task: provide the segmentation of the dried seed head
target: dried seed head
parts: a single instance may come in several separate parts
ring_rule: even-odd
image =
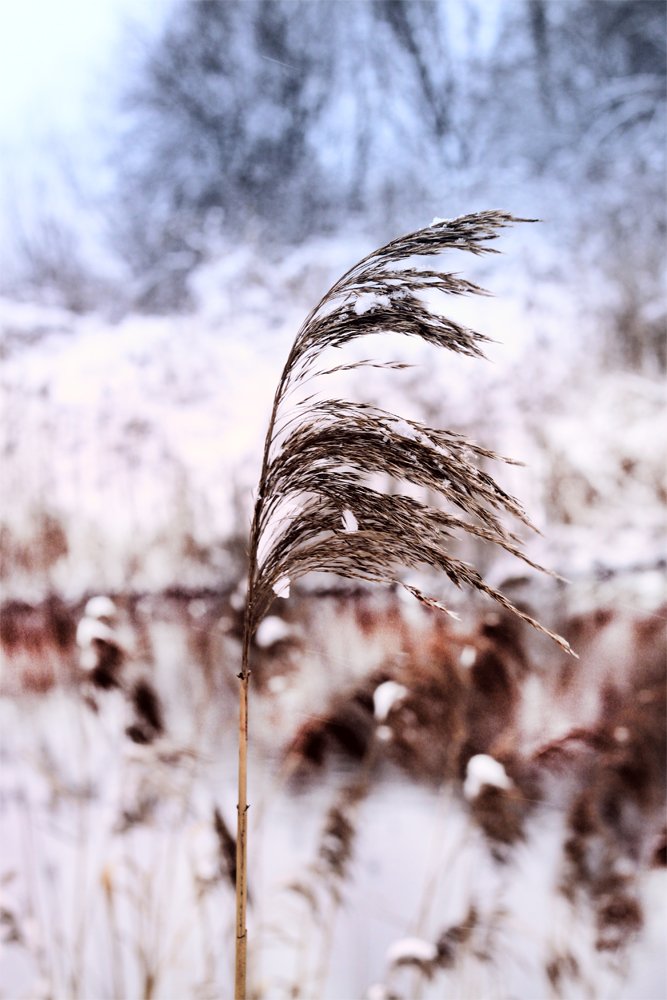
[[[290,583],[311,571],[325,572],[365,581],[400,584],[426,605],[447,611],[443,604],[400,579],[404,570],[438,569],[452,582],[486,594],[571,652],[569,644],[510,603],[505,596],[487,584],[474,568],[451,554],[452,538],[466,534],[495,545],[534,568],[542,570],[522,553],[516,536],[504,523],[510,517],[532,528],[521,503],[507,494],[481,466],[486,459],[509,461],[453,432],[431,428],[374,406],[334,398],[321,400],[311,395],[286,410],[285,400],[311,376],[375,363],[366,361],[315,372],[317,359],[326,348],[341,347],[362,336],[391,332],[417,337],[460,354],[483,357],[484,336],[431,310],[420,294],[433,289],[449,294],[483,294],[483,289],[453,274],[413,266],[412,259],[456,249],[478,254],[494,252],[487,244],[505,227],[520,220],[501,212],[486,212],[436,224],[388,243],[352,267],[328,292],[305,321],[296,338],[276,392],[253,521],[248,612],[248,625],[252,635],[276,596],[288,596]],[[400,493],[411,485],[439,498],[445,510]],[[389,496],[370,486],[381,475],[394,484]]]

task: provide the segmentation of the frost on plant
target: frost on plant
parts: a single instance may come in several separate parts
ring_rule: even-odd
[[[513,788],[513,783],[507,774],[502,764],[487,754],[476,754],[468,761],[465,781],[463,788],[464,795],[469,801],[477,798],[483,788],[488,786],[506,790]]]

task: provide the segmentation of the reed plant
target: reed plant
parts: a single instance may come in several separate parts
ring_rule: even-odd
[[[483,288],[455,274],[426,266],[425,261],[453,248],[477,255],[496,252],[489,244],[503,228],[522,220],[495,210],[450,220],[434,220],[433,225],[394,240],[360,260],[337,281],[306,318],[292,346],[276,390],[267,431],[249,541],[249,566],[240,675],[239,722],[235,999],[245,1000],[247,971],[247,809],[248,696],[251,642],[258,625],[276,597],[288,597],[292,582],[313,571],[324,572],[368,582],[400,585],[427,606],[449,612],[443,601],[402,579],[405,570],[436,569],[455,585],[483,593],[572,652],[565,641],[512,604],[471,565],[453,555],[452,542],[457,536],[468,535],[499,547],[534,568],[544,570],[524,555],[518,535],[504,523],[508,520],[533,528],[521,504],[501,488],[483,467],[490,460],[512,462],[450,430],[435,429],[372,405],[308,392],[312,378],[361,367],[404,367],[390,362],[361,359],[327,368],[322,355],[330,348],[342,348],[361,337],[391,332],[415,338],[469,357],[483,357],[483,335],[434,311],[430,304],[434,292],[450,295],[486,294]],[[405,491],[417,487],[434,502],[428,504]],[[376,487],[382,478],[393,487],[387,493]]]

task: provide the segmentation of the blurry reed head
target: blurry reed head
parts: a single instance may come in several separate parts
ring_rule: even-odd
[[[448,618],[436,612],[427,612],[413,629],[395,619],[394,643],[379,668],[335,695],[320,713],[302,724],[286,748],[291,777],[304,780],[338,757],[360,763],[374,743],[379,761],[389,762],[417,779],[440,783],[445,779],[462,780],[469,759],[478,754],[500,755],[518,774],[515,760],[517,711],[521,695],[520,683],[529,665],[521,643],[521,623],[517,621],[519,632],[500,628],[509,615],[495,616],[492,631],[487,635],[487,622],[467,633],[455,628]],[[523,813],[526,800],[538,797],[538,789],[521,773],[521,787],[525,795],[508,796],[507,813],[506,843],[518,839],[509,832],[513,812]],[[378,603],[373,615],[365,594],[360,630],[368,636],[372,624],[386,621],[386,609],[400,607],[400,600]],[[513,635],[514,646],[506,640]]]
[[[163,732],[164,728],[161,705],[156,691],[147,680],[143,679],[136,682],[131,693],[132,701],[138,716],[153,730],[158,734]]]
[[[326,814],[318,848],[318,854],[315,870],[327,886],[332,896],[336,901],[340,901],[341,886],[348,877],[352,860],[358,824],[358,807],[370,792],[369,773],[362,771],[360,777],[348,785],[344,786]],[[372,754],[366,760],[367,770],[372,764]]]
[[[150,682],[143,678],[135,682],[128,694],[130,703],[135,713],[135,721],[126,729],[126,733],[133,742],[144,744],[150,743],[164,732],[164,725],[162,708],[159,696]]]
[[[96,687],[106,690],[122,686],[119,676],[119,672],[123,662],[123,654],[117,645],[99,639],[95,639],[90,643],[96,657],[96,662],[89,674],[91,683]]]
[[[299,782],[324,765],[330,754],[340,754],[359,762],[363,761],[367,754],[373,738],[374,724],[372,713],[372,701],[369,708],[364,697],[365,689],[345,693],[322,715],[309,720],[301,726],[287,747],[286,755],[293,768],[291,776]]]
[[[638,874],[653,863],[664,826],[666,740],[665,686],[664,681],[665,659],[651,656],[648,649],[631,670],[632,687],[623,698],[608,698],[599,724],[590,730],[576,730],[571,735],[569,753],[566,740],[561,741],[560,767],[578,774],[583,790],[573,797],[568,814],[568,835],[565,842],[560,889],[569,901],[590,907],[596,926],[596,947],[599,951],[621,953],[634,941],[643,926],[644,919]],[[549,765],[554,750],[542,759]]]
[[[438,972],[452,969],[461,960],[466,949],[471,946],[478,930],[485,930],[480,925],[479,915],[474,905],[470,905],[469,909],[461,921],[450,926],[441,933],[435,942],[414,937],[404,938],[394,942],[388,949],[386,957],[390,975],[395,969],[406,968],[415,970],[426,980],[432,980]],[[491,961],[491,955],[481,941],[476,942],[475,955],[481,961]]]
[[[53,594],[44,600],[34,604],[19,600],[10,600],[0,604],[0,659],[4,659],[6,669],[0,672],[0,686],[5,693],[10,690],[29,690],[37,692],[46,692],[56,683],[71,679],[74,673],[73,655],[74,651],[76,627],[72,612],[62,600]]]
[[[355,835],[355,825],[348,807],[350,803],[344,802],[332,806],[326,815],[325,824],[318,851],[318,859],[323,871],[327,873],[333,886],[343,881],[347,876],[351,860]]]
[[[437,962],[439,967],[445,969],[451,967],[457,959],[462,948],[468,944],[479,923],[479,918],[475,906],[471,905],[462,921],[451,926],[442,932],[436,943],[437,951]]]
[[[305,869],[303,876],[285,886],[289,892],[305,901],[313,918],[319,920],[331,920],[330,905],[338,906],[343,900],[343,888],[350,875],[359,823],[358,808],[370,791],[369,775],[367,771],[348,785],[343,786],[325,814],[314,861]],[[368,755],[366,763],[368,769],[373,765],[372,754]]]
[[[479,254],[494,252],[488,244],[505,226],[521,221],[505,213],[493,211],[442,221],[391,242],[353,266],[328,292],[305,321],[294,342],[276,392],[253,522],[247,627],[252,635],[276,596],[288,596],[290,582],[314,570],[378,583],[398,583],[426,605],[447,611],[443,604],[401,579],[404,572],[430,568],[442,572],[454,585],[482,592],[571,651],[569,645],[512,604],[507,597],[486,583],[474,567],[453,556],[451,542],[465,534],[495,545],[536,569],[540,569],[522,552],[518,538],[504,522],[508,519],[533,527],[519,502],[505,492],[482,467],[489,460],[511,462],[451,431],[434,429],[374,406],[337,398],[321,399],[318,393],[298,399],[309,379],[362,366],[403,367],[369,360],[318,369],[321,353],[371,334],[398,333],[471,357],[483,357],[482,345],[488,338],[431,310],[423,295],[435,291],[451,295],[485,294],[483,289],[457,275],[416,265],[414,261],[453,249]],[[405,494],[415,487],[436,498],[442,509]],[[390,496],[371,485],[381,476],[393,484]]]
[[[530,810],[530,805],[519,788],[501,789],[491,786],[485,786],[471,803],[471,814],[482,829],[489,841],[491,853],[495,860],[501,863],[506,863],[511,859],[507,849],[525,838],[525,821]]]
[[[580,982],[581,974],[579,962],[570,951],[565,950],[556,954],[546,962],[545,969],[547,978],[557,995],[564,995],[564,987],[566,983]]]
[[[655,868],[663,868],[667,867],[667,827],[664,827],[655,838],[652,847],[650,858],[651,866]]]
[[[228,880],[233,890],[236,886],[236,839],[230,831],[224,818],[217,805],[213,812],[213,825],[218,845],[220,874]]]

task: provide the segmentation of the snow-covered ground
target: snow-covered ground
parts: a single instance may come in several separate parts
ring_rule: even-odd
[[[486,753],[470,757],[465,778],[431,781],[408,775],[388,758],[377,772],[369,760],[386,752],[418,711],[419,664],[411,674],[409,634],[419,650],[426,642],[416,620],[401,633],[382,625],[390,605],[375,604],[375,631],[335,599],[323,599],[291,627],[297,641],[297,674],[274,673],[263,693],[254,691],[251,704],[250,833],[250,968],[255,997],[272,1000],[298,995],[307,1000],[465,997],[654,1000],[664,994],[665,869],[649,865],[661,817],[645,812],[646,829],[624,840],[635,819],[633,796],[626,793],[624,810],[599,820],[600,787],[586,780],[586,729],[576,729],[578,742],[559,749],[544,787],[526,785],[520,765],[533,751],[514,739],[510,770]],[[186,616],[135,607],[136,640],[151,649],[153,680],[163,703],[167,731],[150,745],[133,744],[124,734],[129,709],[119,690],[62,688],[0,700],[0,737],[3,852],[0,861],[0,996],[5,1000],[86,997],[115,1000],[151,995],[161,1000],[226,998],[233,967],[233,898],[224,829],[235,830],[235,672],[239,645],[224,632],[208,674],[191,646],[206,619],[191,600]],[[313,770],[295,786],[285,746],[301,725],[318,726],[344,689],[350,693],[369,671],[395,663],[401,645],[405,685],[385,680],[375,690],[376,741],[367,759]],[[541,746],[559,732],[558,702],[546,671],[538,671],[519,689],[520,717],[529,712]],[[606,692],[595,663],[583,656],[570,726],[593,723],[603,707],[590,704]],[[451,734],[430,730],[427,742],[454,743],[466,723],[465,707],[454,714]],[[481,648],[459,641],[461,671],[468,678]],[[575,804],[588,803],[592,828],[574,827]],[[610,672],[621,686],[634,666],[622,657]],[[616,732],[618,747],[637,739],[642,727]],[[139,653],[122,629],[132,671]],[[619,936],[619,947],[600,946],[601,932]],[[576,848],[586,859],[572,884]],[[433,674],[457,669],[444,658]],[[615,767],[613,746],[607,757],[611,776]],[[540,689],[543,701],[541,717],[534,700]]]
[[[284,359],[303,318],[341,272],[375,245],[360,231],[352,236],[315,240],[289,252],[221,246],[191,278],[195,310],[182,316],[109,318],[0,301],[0,586],[3,598],[40,599],[52,591],[76,603],[88,592],[156,591],[173,585],[233,590],[237,586],[268,411]],[[303,623],[273,615],[256,637],[260,650],[295,641],[301,672],[298,683],[277,672],[256,702],[251,938],[258,995],[274,1000],[300,984],[306,999],[399,996],[439,999],[446,988],[461,996],[657,1000],[664,983],[659,940],[664,924],[664,870],[634,871],[646,921],[623,957],[595,951],[593,917],[557,893],[567,816],[547,800],[531,814],[509,864],[499,863],[452,781],[436,789],[388,775],[354,804],[356,836],[351,870],[320,899],[316,865],[326,811],[336,804],[349,775],[332,772],[299,796],[284,791],[279,753],[303,720],[320,718],[335,691],[383,664],[397,637],[366,632],[343,618],[334,600],[315,616],[326,654],[304,639]],[[211,819],[214,804],[233,827],[234,676],[239,658],[229,619],[214,619],[196,597],[188,605],[189,624],[151,619],[145,630],[156,686],[170,709],[168,736],[149,747],[130,745],[123,734],[125,707],[118,692],[107,694],[97,716],[71,691],[1,700],[3,837],[8,845],[0,868],[6,997],[217,997],[231,970],[232,898]],[[567,612],[616,604],[627,616],[595,654],[611,670],[640,610],[653,613],[664,598],[665,523],[664,386],[656,376],[602,369],[594,357],[594,310],[584,315],[574,292],[547,278],[549,254],[535,236],[515,234],[501,240],[506,257],[477,260],[453,256],[450,267],[490,287],[496,297],[446,301],[445,310],[494,337],[489,363],[457,358],[389,335],[354,344],[345,357],[410,361],[407,371],[341,373],[330,380],[331,394],[349,393],[411,418],[459,430],[527,465],[500,467],[494,472],[523,503],[543,534],[527,540],[528,554],[572,579]],[[550,688],[531,676],[522,690],[522,734],[531,749],[579,724],[592,725],[603,708],[604,668],[590,703],[574,687],[556,712]],[[512,795],[513,784],[498,761],[476,759],[467,786],[471,804],[484,783]],[[405,684],[377,690],[378,740],[404,701]],[[493,584],[513,579],[517,566],[474,552]],[[195,643],[218,643],[201,671]],[[475,647],[463,645],[460,664],[474,666]],[[414,624],[421,612],[414,602],[402,612]],[[139,628],[135,654],[141,667],[144,635]],[[443,949],[457,945],[448,970]]]

